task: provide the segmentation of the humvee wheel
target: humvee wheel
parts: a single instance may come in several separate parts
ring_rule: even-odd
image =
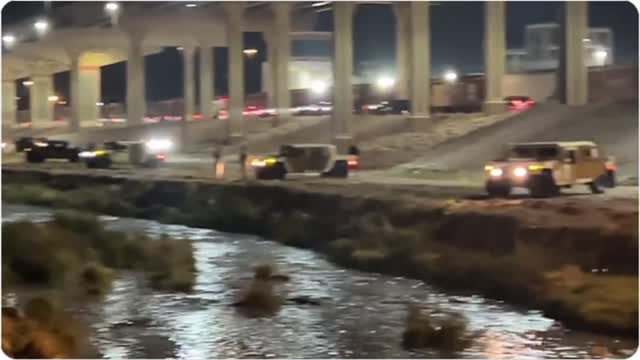
[[[604,191],[600,186],[597,181],[593,181],[587,184],[589,187],[589,188],[593,194],[600,194],[604,192]]]
[[[556,185],[551,173],[546,172],[542,174],[532,177],[530,181],[529,188],[530,194],[534,197],[538,198],[549,197],[554,196],[558,194],[559,190],[558,186]]]
[[[344,160],[339,160],[335,162],[334,166],[331,170],[324,174],[324,175],[328,177],[347,178],[348,176],[348,165],[346,161]]]
[[[284,166],[281,162],[277,162],[273,167],[267,168],[263,168],[256,172],[256,178],[260,180],[273,180],[277,179],[282,180],[286,177],[286,170]]]

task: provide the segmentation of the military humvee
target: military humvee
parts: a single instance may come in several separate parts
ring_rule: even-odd
[[[566,188],[580,184],[587,185],[593,193],[601,193],[604,187],[615,187],[615,166],[613,158],[605,156],[602,149],[592,141],[576,141],[572,142],[552,142],[522,143],[508,144],[501,158],[491,162],[485,166],[486,182],[486,189],[490,196],[507,196],[513,187],[526,187],[534,197],[544,197],[556,195],[562,187]]]

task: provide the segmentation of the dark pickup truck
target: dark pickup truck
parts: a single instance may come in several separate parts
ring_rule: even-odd
[[[65,159],[71,162],[77,162],[79,159],[79,154],[80,150],[78,148],[70,146],[67,141],[39,139],[33,141],[29,147],[25,147],[24,150],[26,157],[26,161],[32,163],[38,163],[46,161],[48,159]]]

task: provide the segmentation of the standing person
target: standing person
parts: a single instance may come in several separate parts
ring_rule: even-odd
[[[241,174],[242,180],[246,180],[246,169],[247,153],[247,149],[246,145],[242,145],[240,151],[239,158]]]
[[[218,179],[223,177],[224,173],[224,165],[222,161],[221,160],[222,153],[220,145],[216,145],[213,151],[214,166],[214,170],[215,176]]]

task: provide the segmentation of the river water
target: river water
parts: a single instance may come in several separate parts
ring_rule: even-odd
[[[253,236],[222,233],[215,231],[127,218],[101,217],[112,229],[146,232],[151,235],[166,234],[193,241],[198,275],[192,294],[164,293],[149,289],[138,275],[119,271],[110,293],[101,301],[74,303],[72,310],[91,326],[93,343],[101,355],[108,358],[182,358],[186,359],[231,358],[438,358],[450,355],[431,350],[407,351],[401,347],[401,335],[404,329],[407,302],[412,301],[427,305],[436,305],[461,312],[468,318],[471,329],[477,332],[471,347],[455,356],[469,358],[592,358],[596,348],[606,347],[614,357],[630,357],[636,347],[633,341],[568,330],[539,312],[519,308],[477,296],[451,296],[421,281],[343,269],[327,261],[320,255],[311,251],[288,247]],[[291,281],[284,286],[290,295],[310,297],[319,300],[320,305],[286,305],[272,318],[247,318],[229,306],[252,275],[252,266],[261,262],[276,262],[283,271],[291,275]],[[47,220],[52,214],[50,209],[3,204],[2,221],[31,220]],[[10,304],[22,294],[4,288],[3,303]]]

